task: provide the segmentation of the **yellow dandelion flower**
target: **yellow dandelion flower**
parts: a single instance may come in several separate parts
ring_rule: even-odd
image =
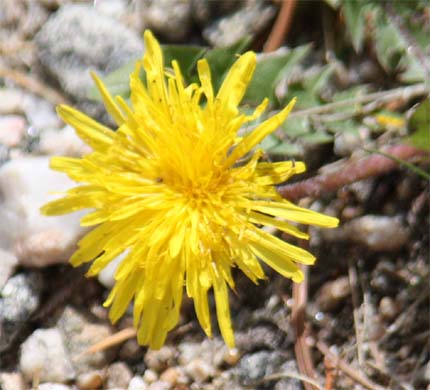
[[[248,52],[239,57],[230,70],[217,94],[213,91],[209,66],[205,59],[198,61],[198,73],[201,84],[185,85],[177,62],[173,61],[169,71],[164,68],[162,50],[150,31],[144,33],[146,52],[130,77],[131,107],[120,97],[113,98],[97,76],[93,75],[107,110],[119,127],[116,132],[71,107],[59,105],[58,113],[94,151],[82,158],[52,157],[51,168],[65,173],[74,180],[83,184],[68,191],[65,196],[44,206],[41,211],[47,215],[59,215],[86,208],[93,209],[81,221],[82,226],[98,225],[80,241],[70,261],[73,266],[92,261],[87,275],[94,276],[121,253],[127,252],[115,273],[116,282],[104,306],[110,306],[110,318],[113,323],[123,315],[132,299],[134,320],[139,343],[157,349],[162,346],[169,331],[178,323],[184,287],[188,296],[193,299],[197,318],[206,334],[212,335],[208,298],[209,291],[213,290],[220,333],[229,347],[235,346],[230,316],[228,293],[235,285],[231,269],[237,267],[256,283],[265,276],[260,260],[284,276],[298,283],[304,278],[296,263],[313,264],[315,259],[313,255],[260,229],[260,225],[271,226],[296,237],[307,239],[307,235],[290,222],[327,227],[336,227],[339,220],[297,206],[279,196],[274,186],[305,170],[303,162],[259,162],[262,153],[259,149],[252,154],[254,147],[283,123],[293,107],[295,101],[242,137],[238,137],[238,130],[245,124],[259,117],[269,103],[266,98],[249,117],[237,109],[256,66],[256,53]],[[141,66],[146,72],[146,84],[139,77]]]

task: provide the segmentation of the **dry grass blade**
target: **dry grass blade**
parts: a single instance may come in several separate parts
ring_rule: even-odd
[[[297,363],[300,373],[305,376],[314,380],[315,376],[315,371],[313,365],[310,348],[306,341],[308,331],[305,322],[305,309],[307,302],[308,295],[307,276],[307,266],[302,265],[302,269],[305,275],[304,281],[301,283],[293,283],[293,300],[294,302],[292,310],[292,320],[296,335],[295,351]],[[315,390],[315,386],[308,382],[304,382],[304,386],[306,390]]]
[[[307,383],[312,385],[314,386],[319,390],[323,390],[322,386],[315,380],[308,377],[295,372],[279,372],[281,373],[277,373],[270,375],[266,376],[260,380],[254,383],[253,382],[253,386],[257,386],[266,382],[288,378],[300,380],[305,384]]]
[[[296,5],[296,0],[283,0],[281,3],[281,8],[272,30],[270,34],[264,47],[264,52],[268,53],[273,51],[281,47],[291,26],[292,18]]]
[[[112,335],[93,345],[88,349],[76,357],[75,360],[79,360],[80,357],[87,354],[93,354],[107,349],[117,345],[127,340],[136,336],[136,330],[133,328],[126,328]]]
[[[10,80],[19,86],[35,94],[44,98],[51,103],[55,105],[63,104],[68,103],[68,100],[62,95],[55,90],[47,86],[41,81],[29,76],[23,72],[5,67],[0,65],[0,78],[4,78]]]
[[[335,354],[329,350],[329,348],[323,341],[318,341],[316,345],[318,349],[324,356],[329,358],[335,365],[339,369],[356,382],[370,390],[391,390],[387,387],[383,387],[373,382],[369,379],[361,374],[356,369],[351,366],[345,361]]]

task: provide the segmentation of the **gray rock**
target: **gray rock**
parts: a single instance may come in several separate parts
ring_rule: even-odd
[[[88,71],[91,69],[102,75],[110,72],[120,67],[126,63],[141,56],[143,49],[143,43],[137,34],[114,19],[100,13],[91,4],[66,4],[50,17],[47,22],[36,36],[36,42],[38,46],[40,61],[46,68],[59,82],[65,91],[77,99],[85,99],[89,89],[93,84]]]
[[[28,157],[9,161],[0,168],[0,221],[0,248],[14,254],[21,265],[41,267],[56,263],[62,263],[66,262],[74,250],[77,240],[87,231],[79,226],[79,219],[86,213],[83,211],[56,217],[48,217],[41,215],[39,207],[58,196],[51,193],[55,191],[64,191],[74,186],[74,182],[65,175],[49,169],[49,157]]]
[[[283,362],[284,358],[278,351],[260,351],[255,353],[244,355],[235,369],[239,382],[245,386],[251,386],[256,382],[267,376],[279,371],[280,366]]]
[[[33,273],[17,274],[8,280],[0,292],[0,351],[8,346],[13,337],[21,330],[30,316],[37,308],[39,304],[42,285],[39,274]]]
[[[97,322],[89,313],[82,313],[69,306],[67,306],[58,321],[57,325],[65,341],[65,346],[71,356],[74,367],[78,374],[84,373],[92,370],[104,368],[113,358],[116,352],[115,348],[90,354],[85,353],[91,346],[113,334],[110,324]]]
[[[280,375],[285,374],[286,377],[278,381],[274,386],[274,390],[303,390],[303,388],[300,380],[293,378],[288,377],[288,374],[298,375],[298,369],[295,360],[289,360],[282,364],[280,368]]]
[[[62,337],[58,329],[53,328],[49,329],[38,329],[21,345],[21,353],[19,365],[20,369],[24,376],[28,381],[32,381],[36,374],[39,376],[41,382],[50,382],[65,383],[75,378],[75,372],[63,343]]]
[[[204,26],[214,19],[227,14],[235,10],[243,5],[243,0],[238,0],[234,1],[228,0],[220,0],[216,1],[208,0],[192,0],[192,14],[193,18],[199,25]]]
[[[56,128],[54,129],[60,128],[62,123],[55,110],[54,105],[47,101],[43,99],[33,95],[29,94],[25,94],[23,101],[23,109],[26,116],[29,124],[33,129],[33,131],[37,130],[39,132],[45,129]]]
[[[235,43],[249,35],[256,35],[266,27],[274,17],[276,13],[276,8],[260,0],[248,0],[243,8],[237,11],[232,14],[217,20],[204,29],[203,36],[211,45],[218,47],[223,47],[231,45]]]
[[[191,8],[191,0],[184,0],[180,1],[174,0],[141,0],[141,15],[146,27],[151,29],[155,32],[162,35],[172,41],[181,41],[186,37],[190,30],[192,25]]]

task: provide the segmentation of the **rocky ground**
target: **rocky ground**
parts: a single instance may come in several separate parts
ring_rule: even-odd
[[[115,327],[110,324],[102,304],[112,284],[113,264],[95,279],[85,279],[85,269],[74,269],[66,263],[77,241],[86,231],[79,226],[80,213],[52,218],[41,217],[38,208],[53,196],[49,191],[69,188],[73,184],[62,175],[49,170],[48,162],[51,155],[80,156],[89,149],[55,114],[55,105],[66,101],[101,120],[108,121],[101,105],[87,96],[92,83],[88,70],[105,75],[141,55],[144,50],[141,35],[144,28],[151,28],[162,42],[227,46],[250,34],[254,37],[253,48],[260,51],[279,13],[280,2],[249,0],[237,1],[101,0],[92,2],[63,0],[0,0],[0,390],[23,390],[32,387],[42,390],[101,389],[151,390],[220,389],[257,389],[294,390],[307,389],[430,389],[429,270],[429,183],[411,170],[397,165],[390,169],[325,194],[317,200],[309,197],[301,199],[302,204],[339,217],[342,225],[334,231],[311,230],[309,249],[318,256],[318,264],[307,271],[307,282],[296,286],[267,269],[269,279],[257,287],[238,272],[237,289],[231,302],[237,348],[230,352],[216,333],[213,339],[206,339],[196,321],[191,302],[185,301],[180,323],[161,350],[153,351],[140,347],[130,334],[131,316],[127,314]],[[357,142],[337,133],[334,142],[303,150],[303,158],[315,168],[331,169],[328,164],[346,164],[357,146]],[[125,340],[87,354],[88,348],[121,331]],[[307,38],[319,36],[318,25],[304,27],[299,19],[292,31],[307,30]],[[393,135],[388,131],[384,136],[385,143]],[[377,71],[369,65],[366,72]]]

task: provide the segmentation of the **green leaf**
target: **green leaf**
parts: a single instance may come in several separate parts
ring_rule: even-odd
[[[110,93],[114,96],[119,95],[125,98],[128,98],[130,94],[129,79],[130,74],[135,70],[135,64],[136,60],[132,60],[113,72],[102,78],[102,80]],[[94,86],[89,90],[88,95],[89,99],[98,101],[102,101],[101,96],[97,88]]]
[[[245,96],[244,101],[254,105],[259,104],[267,96],[273,104],[276,100],[275,95],[275,90],[281,78],[285,76],[291,69],[306,57],[310,50],[310,45],[304,45],[306,46],[301,46],[280,55],[269,55],[260,59],[257,63],[253,78],[247,89]]]
[[[362,1],[354,0],[356,1],[345,1],[343,4],[342,10],[345,17],[345,20],[348,31],[351,36],[353,45],[356,52],[360,52],[362,48],[365,36],[365,26],[366,22],[365,18],[366,14],[366,10],[368,9]]]
[[[178,63],[182,72],[183,76],[187,82],[191,82],[192,77],[196,74],[196,64],[199,59],[203,57],[207,49],[197,46],[175,45],[163,45],[162,48],[164,59],[165,66],[170,67],[173,60],[176,60]]]
[[[306,117],[297,117],[293,118],[290,118],[285,122],[282,125],[283,132],[288,136],[292,138],[297,138],[301,136],[310,132],[311,131],[310,126],[309,119]]]
[[[249,45],[251,41],[251,37],[247,37],[234,44],[230,46],[221,48],[217,48],[207,51],[204,57],[206,58],[209,64],[211,70],[212,82],[215,93],[219,89],[225,76],[232,65],[237,59],[237,55],[243,53]]]
[[[296,143],[281,142],[276,146],[267,151],[272,155],[285,157],[288,156],[294,157],[303,155],[303,147],[300,145]]]
[[[409,120],[408,126],[410,131],[413,132],[412,135],[406,138],[407,141],[416,147],[421,149],[428,150],[430,149],[430,99],[426,99],[420,103],[414,112],[411,116]]]
[[[317,131],[309,133],[308,133],[301,136],[300,139],[304,142],[310,144],[319,144],[331,142],[333,141],[333,135],[327,133],[323,131]]]
[[[287,101],[296,96],[298,101],[297,108],[304,109],[320,105],[322,101],[320,93],[326,86],[334,69],[334,65],[328,64],[320,69],[317,73],[312,76],[305,79],[300,82],[289,85],[288,92],[286,99]]]

